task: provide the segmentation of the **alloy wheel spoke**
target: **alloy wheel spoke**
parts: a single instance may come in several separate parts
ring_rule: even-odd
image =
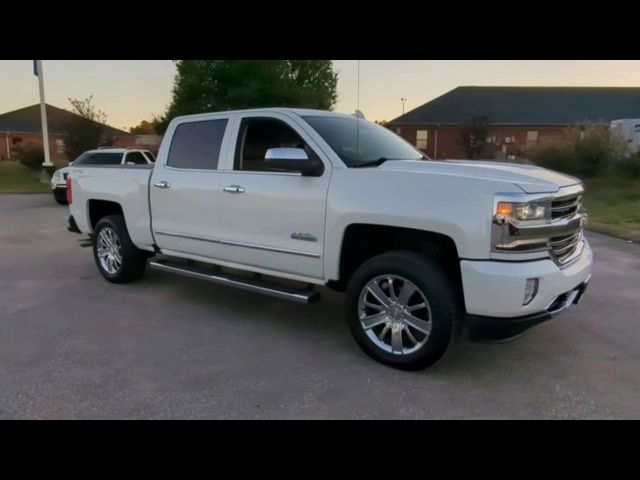
[[[405,314],[403,318],[404,322],[415,329],[420,331],[425,334],[429,334],[431,329],[431,322],[429,321],[423,320],[414,316],[410,314]]]
[[[397,353],[402,353],[403,349],[402,338],[402,328],[391,328],[391,342],[392,352]]]
[[[369,315],[361,318],[361,322],[365,330],[367,330],[386,322],[388,319],[386,313],[378,313],[376,314]]]
[[[371,282],[367,287],[368,292],[383,306],[388,308],[389,304],[388,297],[382,290],[376,282]]]
[[[396,301],[397,299],[394,288],[393,279],[392,277],[388,277],[387,279],[389,290],[389,294],[388,296],[391,300]]]
[[[412,343],[414,346],[418,344],[418,342],[413,335],[408,327],[405,324],[404,329],[404,331],[408,338]]]
[[[389,330],[390,329],[389,325],[385,325],[385,326],[382,330],[378,336],[378,338],[381,342],[382,341]]]
[[[426,306],[428,305],[424,302],[421,302],[421,303],[411,306],[407,307],[407,311],[412,312],[416,310],[417,310],[428,307]]]
[[[404,305],[407,305],[411,297],[416,290],[414,286],[409,282],[405,281],[402,287],[398,296],[398,302]]]

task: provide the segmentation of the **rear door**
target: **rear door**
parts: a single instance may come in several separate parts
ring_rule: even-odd
[[[166,156],[161,152],[152,176],[150,188],[150,195],[152,219],[152,229],[156,243],[165,253],[193,257],[197,259],[217,259],[221,256],[219,239],[220,209],[225,181],[219,167],[230,150],[228,131],[232,120],[230,116],[215,115],[196,120],[192,119],[176,124],[173,131],[166,132],[171,140]]]

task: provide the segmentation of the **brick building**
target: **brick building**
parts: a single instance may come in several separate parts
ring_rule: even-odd
[[[21,109],[5,113],[0,115],[0,161],[15,159],[16,150],[21,147],[28,146],[42,146],[42,130],[40,110],[40,103]],[[66,153],[65,140],[69,123],[78,116],[72,112],[47,104],[46,107],[51,161],[57,166],[65,165],[70,160]],[[104,134],[113,146],[122,147],[131,147],[136,145],[136,136],[104,124]]]
[[[458,159],[467,157],[460,143],[460,130],[475,117],[486,117],[489,123],[487,141],[486,157],[501,159],[512,155],[516,157],[526,156],[527,149],[543,144],[560,142],[566,138],[567,127],[586,123],[608,127],[613,119],[640,118],[640,88],[614,87],[486,87],[464,86],[455,89],[387,123],[386,126],[426,153],[429,157],[437,159]]]

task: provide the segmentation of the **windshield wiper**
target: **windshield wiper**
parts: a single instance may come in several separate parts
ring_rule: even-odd
[[[371,161],[364,162],[356,165],[355,164],[353,168],[359,168],[375,166],[375,167],[379,166],[385,162],[390,159],[386,157],[379,157],[378,159]]]

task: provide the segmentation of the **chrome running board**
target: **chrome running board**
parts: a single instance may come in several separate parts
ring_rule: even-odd
[[[236,275],[223,271],[219,268],[207,266],[193,262],[182,263],[165,259],[160,259],[149,262],[152,268],[206,281],[229,286],[295,302],[307,304],[319,300],[320,294],[312,290],[311,284],[305,289],[297,289],[265,281],[261,275],[257,275],[253,278],[240,275]]]

